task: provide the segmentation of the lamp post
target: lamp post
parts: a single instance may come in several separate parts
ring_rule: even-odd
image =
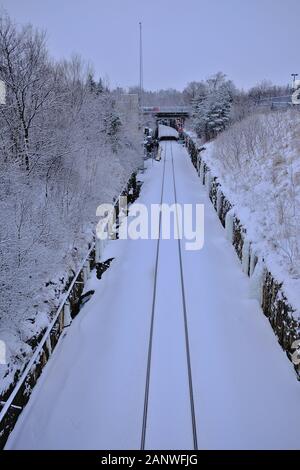
[[[140,75],[139,80],[140,78],[139,87],[139,101],[140,107],[142,107],[142,103],[143,87],[143,54],[142,35],[142,24],[143,23],[139,22],[139,30],[140,36],[139,40],[140,44],[139,43],[140,48],[139,53],[139,73]]]
[[[292,73],[291,75],[293,79],[293,86],[292,86],[295,91],[296,86],[295,88],[296,82],[295,84],[296,80],[296,77],[300,74],[296,73]]]

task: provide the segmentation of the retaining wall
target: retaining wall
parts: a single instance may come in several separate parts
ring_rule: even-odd
[[[298,380],[300,380],[300,365],[297,366],[292,363],[292,356],[295,351],[292,346],[295,341],[300,339],[300,322],[294,318],[295,311],[289,302],[282,288],[283,284],[277,281],[266,265],[263,257],[257,255],[253,249],[250,238],[248,240],[247,229],[241,223],[237,214],[234,213],[234,207],[233,202],[228,200],[223,193],[221,184],[201,155],[201,152],[196,143],[189,135],[185,134],[185,143],[191,158],[193,164],[200,178],[201,183],[205,185],[211,201],[223,226],[230,235],[230,239],[241,262],[244,272],[251,278],[259,261],[264,266],[260,284],[260,293],[259,298],[262,310],[264,314],[268,319],[273,330],[279,342],[296,371]]]

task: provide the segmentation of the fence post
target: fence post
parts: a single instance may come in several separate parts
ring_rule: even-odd
[[[199,177],[200,175],[200,169],[201,163],[201,159],[198,153],[197,158],[197,173]]]
[[[83,281],[85,285],[88,280],[90,276],[90,264],[88,260],[87,260],[84,265],[83,270]]]
[[[208,195],[210,195],[211,185],[212,179],[210,170],[208,170],[205,176],[205,184]]]
[[[101,255],[102,247],[101,240],[97,237],[96,236],[95,245],[95,264],[100,263],[101,259]]]
[[[201,184],[203,185],[204,183],[203,184],[204,178],[204,162],[202,159],[201,161],[199,175]]]
[[[70,326],[70,325],[72,321],[70,306],[70,302],[68,301],[67,300],[64,306],[64,317],[63,326],[66,327]]]
[[[52,352],[52,347],[51,343],[50,334],[47,338],[46,342],[46,346],[48,353],[49,358]]]
[[[222,213],[224,208],[224,204],[225,198],[220,186],[218,186],[217,189],[217,201],[216,205],[217,207],[217,212],[218,216],[222,223]]]

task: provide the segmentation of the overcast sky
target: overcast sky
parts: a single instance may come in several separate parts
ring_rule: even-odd
[[[300,72],[299,53],[300,0],[93,0],[0,0],[0,3],[19,24],[28,22],[47,31],[48,44],[51,55],[57,58],[68,57],[75,51],[92,63],[97,76],[108,76],[112,86],[118,85],[126,87],[138,83],[138,55],[139,21],[143,22],[144,60],[144,87],[148,89],[167,88],[171,87],[181,89],[190,81],[204,79],[218,71],[223,71],[240,87],[248,88],[264,78],[279,84],[289,83],[291,73]]]

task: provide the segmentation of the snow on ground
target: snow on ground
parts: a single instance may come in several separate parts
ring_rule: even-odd
[[[114,108],[113,120],[120,113],[122,125],[112,143],[101,127],[109,126],[109,103],[113,98],[103,94],[98,97],[85,94],[85,101],[75,114],[61,98],[69,95],[72,86],[66,81],[66,93],[59,92],[59,111],[51,107],[53,114],[47,112],[42,127],[50,135],[42,133],[42,141],[35,135],[36,141],[31,141],[32,149],[39,149],[32,162],[33,167],[28,176],[21,162],[16,162],[12,154],[12,145],[1,147],[0,186],[0,214],[2,222],[0,228],[0,284],[1,288],[0,305],[0,341],[6,341],[6,364],[0,363],[0,397],[9,389],[31,358],[38,339],[56,311],[68,280],[77,270],[88,251],[88,246],[92,239],[97,221],[96,209],[99,204],[113,200],[119,193],[132,173],[142,163],[141,135],[137,125],[138,109],[130,106],[130,113],[123,97]],[[10,134],[1,120],[3,135],[7,138]],[[45,152],[42,142],[50,146]],[[32,128],[41,129],[37,122]],[[82,88],[77,86],[74,96]]]
[[[159,139],[164,138],[168,138],[173,137],[177,140],[179,136],[177,131],[173,128],[165,125],[161,125],[160,123],[158,130],[158,135]]]
[[[205,207],[205,244],[201,252],[183,251],[183,264],[190,342],[198,441],[200,449],[296,449],[300,447],[298,433],[300,418],[300,389],[292,370],[256,300],[250,297],[250,281],[242,271],[236,255],[198,178],[185,149],[173,142],[178,203],[203,203]],[[96,292],[72,324],[68,332],[61,340],[40,379],[7,444],[8,449],[138,449],[140,444],[143,413],[149,331],[151,313],[156,247],[156,240],[121,240],[109,242],[105,257],[116,256],[110,268],[99,282],[94,275],[90,282]],[[161,243],[158,286],[153,345],[153,358],[150,381],[148,426],[146,436],[146,448],[192,448],[190,409],[188,401],[186,365],[182,343],[184,335],[178,295],[178,260],[173,239]],[[139,203],[159,203],[163,163],[154,162],[146,173]],[[174,196],[170,182],[171,165],[167,160],[165,201],[170,203]],[[167,159],[171,156],[167,148]]]
[[[218,176],[224,193],[235,206],[235,212],[247,230],[248,235],[257,251],[264,256],[268,267],[279,282],[284,282],[283,288],[290,302],[300,314],[300,180],[300,113],[295,111],[279,111],[273,113],[253,115],[241,122],[236,124],[222,134],[213,142],[206,145],[207,150],[202,154],[205,160],[210,167],[214,176]]]

